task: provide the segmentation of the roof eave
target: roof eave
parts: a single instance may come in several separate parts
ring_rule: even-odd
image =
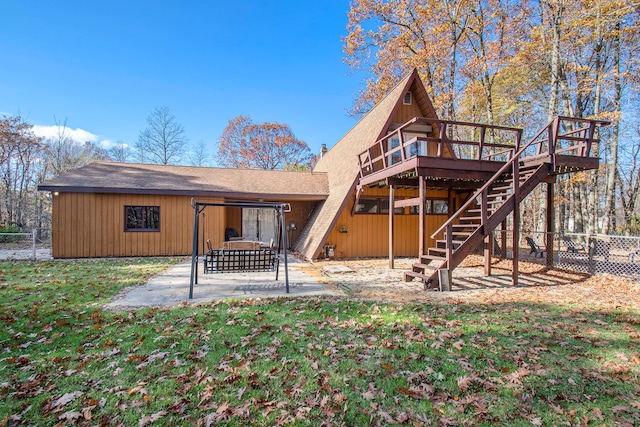
[[[221,191],[166,190],[154,189],[142,189],[91,187],[44,185],[38,185],[38,191],[45,191],[65,193],[86,193],[109,194],[168,195],[175,196],[206,197],[219,197],[249,199],[277,199],[307,201],[314,201],[325,200],[329,194],[307,194],[285,193],[261,193],[243,192]]]

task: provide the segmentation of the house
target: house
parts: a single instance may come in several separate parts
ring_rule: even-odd
[[[42,184],[39,189],[53,193],[53,254],[55,258],[117,256],[184,255],[191,253],[194,214],[190,204],[191,197],[208,197],[217,202],[244,200],[277,201],[292,204],[285,221],[297,224],[290,234],[294,250],[310,260],[322,257],[344,258],[389,256],[392,267],[394,255],[418,257],[418,261],[406,275],[406,280],[421,279],[427,287],[447,282],[450,272],[472,251],[490,248],[493,229],[519,223],[519,203],[536,187],[545,182],[552,201],[554,176],[598,167],[598,158],[591,156],[591,145],[597,141],[596,127],[607,124],[601,121],[557,117],[528,142],[522,142],[523,129],[440,120],[416,71],[405,76],[398,85],[321,158],[312,172],[295,172],[202,168],[96,162]],[[267,213],[243,208],[215,207],[203,212],[202,241],[208,239],[221,246],[227,229],[235,229],[245,237],[266,241],[273,233],[274,221]],[[514,281],[517,281],[517,244],[514,245]],[[514,244],[519,240],[518,227],[512,227]],[[549,216],[553,216],[553,203],[548,203]]]

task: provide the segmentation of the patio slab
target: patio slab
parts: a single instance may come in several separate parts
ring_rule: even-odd
[[[204,303],[226,298],[266,298],[323,295],[345,295],[340,289],[325,279],[311,264],[301,261],[294,257],[289,257],[289,294],[286,293],[284,265],[281,261],[278,276],[279,280],[275,281],[275,272],[251,272],[203,274],[202,263],[199,263],[198,284],[194,286],[193,299],[189,299],[191,260],[187,260],[152,278],[144,285],[127,289],[107,304],[104,308],[119,310],[146,307],[164,307],[187,303]]]

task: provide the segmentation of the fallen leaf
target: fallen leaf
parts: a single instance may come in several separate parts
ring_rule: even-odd
[[[65,420],[68,422],[73,423],[80,418],[82,414],[80,412],[74,411],[69,411],[62,414],[58,417],[58,420]]]
[[[452,344],[453,347],[460,351],[464,346],[465,342],[462,340],[460,340]]]
[[[622,405],[618,405],[611,408],[612,413],[613,412],[631,412],[630,408],[628,406]]]
[[[378,415],[382,417],[387,423],[392,424],[396,424],[396,421],[391,415],[384,411],[380,410],[378,411]]]
[[[604,417],[600,409],[600,408],[597,407],[593,409],[592,413],[594,418],[598,420],[604,420]]]
[[[67,393],[58,398],[51,406],[52,412],[57,412],[61,410],[63,406],[67,405],[70,402],[79,397],[83,395],[83,393],[79,391],[76,391],[72,393]]]
[[[143,415],[139,421],[138,426],[143,427],[156,421],[165,416],[168,413],[165,411],[160,411],[150,416],[145,416]]]
[[[372,400],[375,396],[375,395],[372,391],[368,391],[362,394],[362,395],[364,399],[368,400]]]
[[[457,385],[459,389],[463,392],[466,392],[473,381],[474,380],[470,377],[466,376],[465,377],[461,377],[457,379]]]

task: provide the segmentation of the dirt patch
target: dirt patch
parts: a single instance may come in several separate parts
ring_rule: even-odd
[[[484,275],[482,256],[471,256],[453,272],[453,291],[444,293],[433,290],[424,291],[422,283],[416,280],[411,282],[404,282],[403,273],[411,268],[414,259],[396,259],[394,270],[388,269],[388,259],[377,259],[322,261],[313,263],[319,269],[334,264],[344,265],[352,269],[354,273],[327,274],[328,279],[349,289],[351,297],[393,302],[423,302],[472,303],[492,304],[507,302],[527,302],[569,305],[577,304],[608,308],[619,308],[640,311],[640,283],[628,279],[610,275],[591,275],[565,270],[555,269],[531,262],[519,262],[520,271],[519,286],[513,287],[511,283],[511,261],[495,259],[492,265],[492,275],[488,277]]]

